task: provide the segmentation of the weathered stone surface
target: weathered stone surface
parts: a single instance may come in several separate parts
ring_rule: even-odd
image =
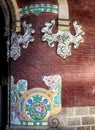
[[[50,128],[44,129],[46,128],[31,128],[25,127],[27,128],[23,127],[19,127],[15,126],[16,127],[7,127],[6,130],[51,130]],[[54,129],[53,128],[53,130],[54,130]]]
[[[90,127],[91,126],[86,126],[82,127],[77,127],[76,130],[91,130]]]
[[[70,107],[66,108],[66,115],[69,116],[74,116],[75,115],[74,108],[75,107]]]
[[[9,128],[8,126],[6,130],[76,130],[76,128],[70,127],[64,127],[52,128],[45,129],[43,128],[44,129],[37,128],[39,129],[35,128],[37,129],[32,128],[34,129],[30,128],[23,128],[11,127]]]
[[[95,130],[95,125],[94,127],[93,125],[91,130]]]
[[[55,129],[57,130],[76,130],[76,128],[72,127],[61,127],[59,128]],[[52,130],[54,130],[53,128]]]
[[[68,118],[68,126],[74,126],[81,125],[81,118],[79,117],[75,117],[73,118]]]
[[[6,130],[50,130],[50,127],[46,128],[46,127],[43,128],[38,126],[38,129],[37,127],[33,128],[34,127],[29,127],[25,126],[27,127],[21,126],[22,127],[18,126],[11,126],[7,125],[6,128]],[[1,129],[0,128],[0,130],[1,130]],[[53,130],[54,130],[54,129],[53,128]]]
[[[94,124],[95,122],[95,118],[92,116],[88,116],[86,117],[82,117],[82,125],[87,125]]]
[[[68,126],[68,122],[66,116],[63,116],[65,115],[61,113],[64,111],[61,111],[60,113],[49,118],[49,123],[52,128],[53,122],[52,121],[53,119],[57,119],[56,122],[58,119],[59,125],[58,123],[58,128],[63,127],[67,127]]]
[[[95,106],[91,106],[90,108],[89,106],[89,114],[93,115],[94,113],[95,115]]]
[[[88,113],[89,110],[88,107],[75,107],[75,115],[88,115],[89,111]]]
[[[59,127],[66,127],[68,124],[67,117],[64,109],[62,109],[62,111],[58,114],[57,118],[58,116],[59,122]],[[66,107],[65,109],[67,109]]]
[[[60,113],[58,114],[64,116],[65,117],[67,112],[67,108],[69,107],[63,107]]]

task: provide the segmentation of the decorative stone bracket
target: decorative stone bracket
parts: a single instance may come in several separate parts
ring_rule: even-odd
[[[25,50],[28,46],[29,42],[33,42],[34,41],[34,37],[30,34],[32,34],[36,31],[33,29],[32,28],[32,24],[26,24],[26,22],[25,20],[22,24],[22,26],[24,30],[24,35],[18,34],[15,32],[12,33],[11,40],[11,44],[9,40],[7,42],[7,55],[9,59],[10,57],[15,60],[17,60],[21,55],[21,45]]]
[[[84,36],[84,33],[82,29],[80,28],[83,28],[79,25],[78,25],[76,21],[73,22],[73,24],[76,34],[74,35],[71,34],[69,30],[57,30],[59,31],[55,34],[53,34],[52,30],[54,26],[55,22],[55,20],[52,20],[51,23],[45,23],[45,28],[44,26],[41,30],[43,34],[44,32],[44,35],[42,37],[42,41],[47,41],[49,46],[50,47],[54,47],[55,45],[56,40],[58,42],[57,53],[59,55],[63,58],[65,59],[67,57],[71,55],[71,43],[73,43],[74,47],[74,48],[78,48],[80,43],[82,43],[84,40],[82,36],[83,34]],[[68,26],[67,24],[67,26],[65,25],[67,28]],[[62,22],[66,20],[64,20],[62,21],[61,19]]]

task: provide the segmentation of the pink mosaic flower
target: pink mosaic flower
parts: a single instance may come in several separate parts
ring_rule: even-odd
[[[22,117],[22,112],[21,111],[17,109],[16,111],[16,115],[18,118]]]
[[[50,86],[54,83],[53,76],[47,76],[49,77],[45,76],[44,75],[44,80],[46,85],[49,86]]]

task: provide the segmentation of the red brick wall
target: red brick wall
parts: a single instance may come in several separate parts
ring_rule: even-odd
[[[44,75],[56,74],[60,74],[62,78],[62,101],[63,107],[66,106],[78,106],[95,105],[95,1],[91,0],[68,0],[70,13],[70,21],[77,20],[79,24],[83,25],[83,29],[85,32],[85,37],[84,35],[85,42],[81,44],[79,48],[75,50],[76,49],[72,49],[72,55],[66,59],[64,60],[56,54],[56,46],[53,48],[49,48],[46,42],[42,42],[41,39],[42,34],[41,33],[40,29],[43,27],[45,22],[49,22],[53,19],[57,20],[57,15],[48,13],[41,13],[38,17],[33,14],[22,18],[22,21],[26,20],[28,24],[29,22],[33,24],[33,28],[35,29],[35,35],[34,33],[35,40],[33,43],[29,44],[29,46],[26,50],[22,49],[21,56],[17,61],[11,61],[11,72],[15,79],[15,83],[20,79],[25,79],[27,80],[29,84],[29,88],[36,87],[42,87],[47,88],[43,82],[41,78]],[[24,3],[24,1],[20,3],[20,0],[17,0],[19,4],[19,6],[21,5],[22,6],[26,4],[26,3],[31,4],[27,2]],[[74,33],[73,29],[71,24],[71,32]],[[57,26],[56,26],[54,30],[55,33],[57,30]]]

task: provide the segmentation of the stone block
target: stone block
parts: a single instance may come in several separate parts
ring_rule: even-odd
[[[60,127],[56,129],[51,129],[54,130],[76,130],[76,128],[74,127]]]
[[[82,125],[86,125],[95,124],[95,120],[93,116],[88,116],[86,117],[82,117]]]
[[[93,125],[91,130],[95,130],[95,125],[94,127]]]
[[[75,114],[74,107],[70,107],[66,108],[66,116],[74,116]]]
[[[67,107],[63,107],[59,115],[66,116],[67,111],[66,113],[67,110]]]
[[[75,115],[88,115],[89,114],[89,110],[88,107],[75,107]]]
[[[89,114],[94,115],[95,115],[95,106],[90,106],[89,109]]]
[[[72,127],[77,126],[81,125],[81,118],[79,117],[75,117],[71,118],[68,118],[68,126],[74,126]]]
[[[63,127],[64,125],[64,127],[68,125],[67,118],[60,118],[59,126]],[[61,119],[62,119],[62,120],[61,121]]]
[[[85,127],[80,126],[82,127],[77,127],[76,130],[91,130],[90,127],[91,126],[83,126]]]

